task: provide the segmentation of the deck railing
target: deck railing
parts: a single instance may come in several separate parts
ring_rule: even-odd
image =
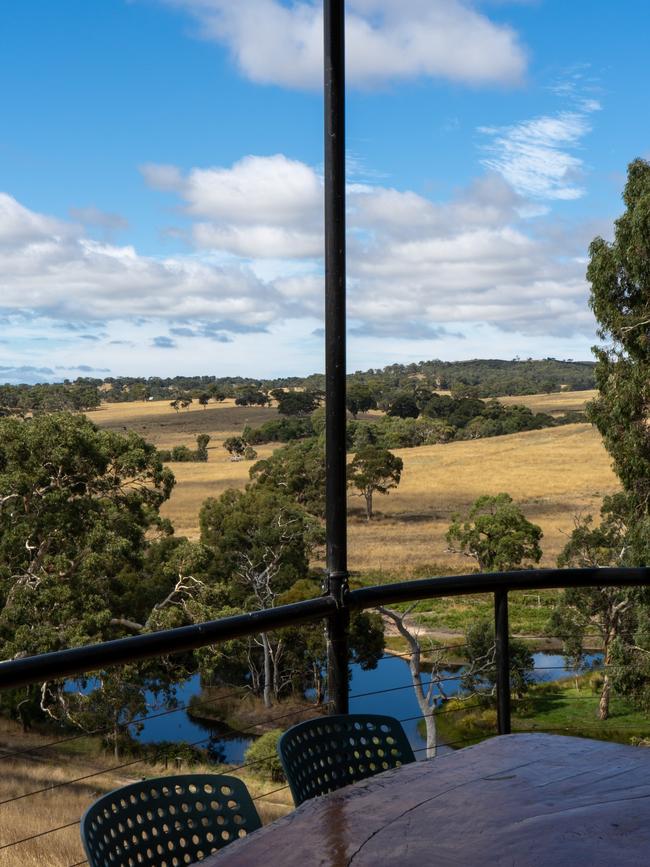
[[[167,656],[287,627],[326,620],[331,625],[334,619],[346,647],[350,612],[428,599],[490,593],[493,597],[496,677],[497,734],[507,734],[511,731],[508,596],[511,591],[534,590],[569,587],[650,585],[650,568],[604,568],[532,570],[439,577],[332,592],[314,599],[208,622],[39,655],[0,663],[0,690],[88,675],[92,672],[149,658]],[[398,690],[412,690],[412,681],[369,691],[349,691],[348,658],[329,653],[329,680],[330,690],[325,704],[313,713],[346,711],[349,701],[354,712],[356,703],[386,694],[386,709],[390,711],[391,702]],[[119,763],[112,768],[92,769],[59,781],[50,780],[0,799],[0,809],[12,803],[77,784],[90,785],[110,772],[135,772],[146,758],[139,756]],[[41,846],[37,856],[47,860],[49,836],[60,832],[70,834],[79,822],[78,816],[66,816],[65,822],[0,841],[0,863],[5,854],[24,851],[26,847]],[[0,750],[0,760],[47,762],[50,748],[89,736],[87,731],[23,749]],[[123,728],[129,732],[134,724],[185,711],[190,705],[177,704],[169,708],[126,723]],[[286,727],[296,714],[280,708],[281,712],[269,721]],[[445,746],[460,747],[476,741],[476,736],[453,737]],[[231,696],[220,693],[219,698],[194,701],[191,706],[221,702]],[[236,772],[254,766],[259,760],[242,762],[229,770]],[[457,710],[431,706],[430,713],[436,717]],[[402,711],[400,722],[412,724],[424,715],[410,716]],[[382,666],[401,654],[389,652],[380,659]],[[438,651],[448,650],[455,656],[464,645],[453,644]],[[205,737],[186,746],[203,748],[210,738]],[[254,798],[267,798],[287,787],[281,786]],[[458,679],[457,675],[447,678],[431,675],[434,682]],[[453,755],[451,750],[438,754],[436,761]],[[479,697],[465,707],[481,707]],[[416,754],[423,755],[428,747],[415,747]],[[89,733],[94,735],[112,733],[109,729]],[[258,726],[252,725],[246,730],[252,735]],[[74,867],[83,863],[78,857],[74,859]]]
[[[528,570],[437,577],[361,588],[338,595],[332,593],[313,599],[198,624],[129,637],[0,663],[0,690],[90,673],[110,666],[178,653],[308,622],[335,619],[342,629],[348,630],[349,612],[420,600],[474,594],[492,594],[494,598],[494,625],[496,650],[498,734],[510,733],[510,667],[508,647],[508,595],[509,591],[594,586],[650,586],[650,567]],[[338,669],[330,673],[329,683],[347,684],[348,659],[335,654],[330,656],[330,664]],[[347,686],[343,702],[338,694],[330,696],[332,712],[346,712]]]

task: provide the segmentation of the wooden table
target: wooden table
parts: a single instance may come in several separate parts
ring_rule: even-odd
[[[291,814],[234,843],[201,863],[203,867],[275,867],[332,867],[392,865],[396,867],[462,867],[504,865],[521,867],[643,867],[650,864],[650,750],[584,739],[540,734],[501,736],[434,760],[408,765],[304,803]]]

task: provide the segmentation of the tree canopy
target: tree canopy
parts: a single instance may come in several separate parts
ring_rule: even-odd
[[[590,304],[599,323],[599,334],[610,345],[593,348],[597,358],[596,375],[599,396],[588,406],[588,413],[600,432],[631,505],[640,517],[650,512],[650,310],[650,163],[639,159],[630,164],[623,196],[626,210],[615,223],[614,238],[611,244],[599,236],[591,243],[587,277],[591,285]]]
[[[507,493],[501,493],[495,496],[484,495],[476,500],[465,517],[455,516],[446,536],[450,548],[475,560],[481,571],[505,571],[527,566],[540,560],[543,553],[539,544],[543,534],[540,527],[528,521],[521,510]]]
[[[391,488],[395,488],[400,483],[403,466],[402,459],[392,454],[389,450],[370,445],[358,451],[348,466],[348,481],[351,486],[357,489],[364,498],[366,503],[366,517],[369,522],[373,515],[373,493],[388,494]]]

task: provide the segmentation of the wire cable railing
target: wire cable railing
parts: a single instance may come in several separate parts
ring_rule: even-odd
[[[400,722],[413,724],[429,716],[452,721],[441,728],[440,744],[450,748],[436,756],[436,762],[452,755],[454,750],[493,735],[491,715],[479,714],[480,727],[463,732],[452,716],[496,707],[498,733],[510,731],[510,703],[515,707],[518,729],[530,731],[530,709],[545,701],[552,702],[566,698],[569,690],[551,687],[520,697],[510,697],[509,678],[507,595],[510,590],[531,587],[650,585],[650,570],[640,569],[582,570],[546,570],[422,580],[350,591],[343,601],[352,610],[418,599],[491,592],[498,599],[496,625],[496,687],[491,696],[463,697],[463,704],[445,705],[449,698],[458,698],[457,694],[437,696],[429,714],[418,708],[402,714]],[[88,648],[80,648],[0,664],[0,689],[83,675],[112,665],[196,648],[290,625],[332,617],[332,599],[326,597],[255,613],[255,617],[239,615],[222,621],[114,641]],[[421,687],[425,692],[452,682],[459,685],[468,648],[462,641],[421,647]],[[57,781],[0,800],[1,807],[46,793],[80,785],[86,781],[156,761],[151,753]],[[9,748],[0,753],[0,760],[33,761],[70,743],[87,737],[115,734],[116,726],[100,727],[19,749]],[[204,706],[215,705],[241,695],[240,688],[216,696],[193,700],[121,722],[116,730],[127,733],[135,726]],[[59,824],[0,844],[0,852],[76,827],[80,820],[65,821],[63,815]],[[413,689],[412,678],[406,678],[404,683],[348,693],[350,701],[401,694]],[[386,649],[378,660],[383,665],[397,658],[407,663],[412,657],[410,650]],[[230,765],[230,770],[244,772],[268,760],[268,756]],[[295,717],[296,709],[274,715],[264,721],[268,726]],[[549,725],[533,725],[534,730],[566,732],[567,728],[549,719]],[[606,666],[600,661],[574,673],[597,674],[606,670]],[[566,671],[565,665],[537,665],[539,673]],[[595,694],[571,695],[571,701],[595,702]],[[262,800],[287,788],[283,786],[256,795],[254,800]],[[187,742],[187,746],[200,747],[214,739],[210,736]],[[313,712],[321,713],[338,709],[328,701]],[[260,730],[257,722],[240,729],[239,734]],[[430,747],[413,744],[416,755],[426,754]],[[595,721],[584,732],[597,734],[598,725]],[[457,658],[446,665],[444,654]],[[626,731],[624,723],[615,724],[618,731]]]
[[[88,782],[89,780],[107,776],[151,761],[151,757],[143,756],[116,763],[89,773],[74,776],[0,800],[0,808],[21,800]],[[215,698],[203,701],[190,701],[157,713],[137,718],[142,722],[186,711],[191,707],[216,703],[241,695],[241,688]],[[80,819],[74,819],[0,845],[0,851],[27,844],[32,841],[73,828],[79,824]],[[234,773],[251,770],[271,759],[273,754],[262,757],[228,765],[228,773]],[[349,698],[356,699],[414,689],[411,680],[403,685],[353,694]],[[88,732],[40,745],[40,749],[53,749],[77,739],[113,731],[107,728]],[[294,706],[290,711],[276,714],[265,720],[265,726],[271,726],[297,714]],[[30,750],[15,750],[0,757],[18,759],[31,758]],[[255,802],[287,789],[287,784],[268,791],[264,791],[252,798]],[[474,742],[470,737],[440,743],[440,746],[456,748],[463,744]],[[440,681],[458,680],[458,675],[426,679],[424,683],[425,688]],[[423,720],[427,714],[403,715],[399,721],[405,723]],[[183,742],[186,746],[196,747],[210,741],[211,735],[198,740]],[[238,734],[245,734],[253,731],[259,727],[259,722],[239,728]],[[400,656],[385,654],[377,661],[384,665],[394,658],[408,657],[409,653]],[[414,753],[419,755],[427,752],[428,747],[414,745]],[[447,709],[433,708],[429,715],[435,716],[447,713]],[[122,730],[127,730],[136,723],[135,719],[121,725]],[[86,861],[77,861],[76,865],[83,865]],[[320,710],[328,710],[326,704]],[[478,707],[477,703],[467,707]]]

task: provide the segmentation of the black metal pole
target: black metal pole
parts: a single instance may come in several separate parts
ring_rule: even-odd
[[[499,590],[494,593],[495,609],[495,626],[497,690],[497,715],[498,735],[511,734],[510,678],[508,605],[508,590]]]
[[[329,697],[336,713],[348,713],[348,632],[349,616],[346,604],[348,585],[347,556],[346,412],[346,244],[345,205],[345,79],[344,0],[324,0],[324,102],[325,138],[324,142],[325,190],[324,195],[325,217],[326,399],[326,528],[328,593],[335,598],[339,607],[328,623],[328,683]]]

